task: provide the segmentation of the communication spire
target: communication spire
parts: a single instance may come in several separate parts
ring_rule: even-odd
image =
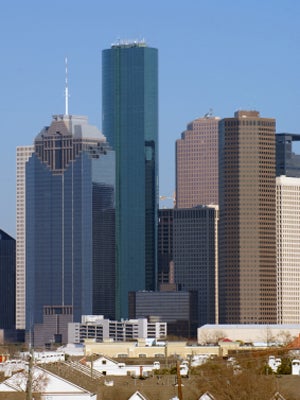
[[[68,106],[69,93],[68,92],[68,61],[66,56],[65,58],[65,115],[69,115]]]

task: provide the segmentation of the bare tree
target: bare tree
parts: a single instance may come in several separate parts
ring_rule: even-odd
[[[221,330],[215,330],[207,331],[203,330],[205,331],[201,331],[200,338],[200,344],[204,345],[207,344],[214,344],[216,345],[220,339],[225,337],[225,333]]]
[[[32,388],[32,393],[39,393],[43,391],[46,387],[48,383],[49,380],[45,372],[41,370],[34,370],[31,381]],[[12,377],[14,385],[21,391],[26,391],[27,389],[27,384],[29,377],[29,372],[25,370],[20,372],[19,372]]]
[[[276,336],[276,341],[281,344],[285,346],[290,343],[294,339],[290,332],[288,331],[281,330]]]
[[[198,389],[203,393],[208,390],[216,399],[229,400],[270,400],[271,396],[276,392],[276,378],[273,376],[267,376],[263,374],[260,364],[256,365],[248,365],[248,368],[242,367],[239,369],[239,373],[236,373],[236,369],[221,361],[217,362],[209,362],[201,367],[201,378],[198,382]]]
[[[272,331],[270,327],[267,326],[264,330],[262,334],[262,338],[263,342],[267,344],[267,346],[269,346],[273,344],[276,340],[276,338]]]

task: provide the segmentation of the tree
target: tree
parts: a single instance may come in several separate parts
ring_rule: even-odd
[[[31,381],[32,390],[32,393],[39,393],[43,391],[46,387],[48,383],[48,378],[46,374],[43,370],[37,369],[33,371],[33,373]],[[11,379],[13,379],[14,385],[19,388],[20,391],[26,391],[27,389],[27,384],[29,377],[29,372],[25,370],[15,374]]]
[[[267,344],[267,346],[272,345],[276,340],[276,339],[270,327],[266,327],[263,332],[262,337],[263,342]]]
[[[292,371],[292,369],[291,362],[289,358],[283,358],[281,361],[281,365],[278,367],[277,372],[278,375],[290,375]]]
[[[276,379],[275,375],[267,376],[263,373],[262,362],[254,363],[250,361],[247,363],[241,364],[238,375],[232,366],[228,366],[223,360],[217,362],[211,361],[200,367],[201,371],[201,378],[198,384],[198,389],[202,392],[209,391],[216,399],[229,400],[270,400],[271,396],[276,390]]]
[[[277,335],[276,338],[278,343],[283,344],[281,345],[285,346],[290,343],[293,339],[293,338],[290,332],[288,331],[281,330]]]
[[[200,334],[200,344],[205,345],[214,344],[212,345],[217,345],[220,339],[225,337],[225,333],[221,330],[213,330],[209,331],[203,330]]]

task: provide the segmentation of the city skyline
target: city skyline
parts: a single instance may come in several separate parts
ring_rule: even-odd
[[[17,1],[3,5],[0,31],[4,39],[1,45],[3,61],[0,67],[2,93],[0,104],[5,145],[1,146],[0,161],[0,182],[2,191],[0,220],[2,229],[14,237],[16,229],[15,156],[16,147],[31,143],[31,139],[49,120],[53,114],[64,113],[64,60],[67,55],[69,61],[70,113],[76,115],[87,115],[90,121],[101,130],[101,51],[119,38],[124,39],[145,39],[148,45],[159,49],[160,189],[160,195],[171,196],[175,187],[175,142],[190,121],[202,116],[212,108],[215,115],[225,119],[238,109],[258,109],[262,115],[277,118],[277,132],[298,132],[299,99],[298,76],[300,57],[297,49],[300,33],[299,20],[300,6],[295,0],[275,1],[270,4],[255,1],[243,5],[232,0],[224,3],[218,0],[205,4],[192,0],[183,3],[161,4],[155,1],[148,5],[133,0],[124,4],[118,1],[110,5],[91,0],[83,8],[81,2],[75,0],[71,5],[55,0],[48,4],[40,4],[30,0],[24,4]],[[163,202],[163,206],[173,204],[171,200]]]

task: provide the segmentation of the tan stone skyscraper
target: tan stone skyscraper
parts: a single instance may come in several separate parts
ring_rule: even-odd
[[[21,146],[17,147],[16,160],[17,164],[16,173],[16,248],[16,329],[25,330],[26,302],[26,228],[25,221],[26,211],[25,196],[26,192],[25,175],[26,163],[34,151],[34,145],[29,145],[27,146]]]
[[[276,178],[276,187],[277,191],[276,195],[277,203],[277,271],[278,315],[278,323],[285,324],[300,324],[300,271],[299,267],[300,259],[300,238],[299,234],[300,226],[300,178],[296,177],[280,176]]]
[[[275,119],[267,118],[261,118],[257,111],[237,111],[233,118],[226,118],[220,121],[219,140],[220,151],[219,164],[219,194],[220,214],[219,237],[219,301],[220,323],[276,323],[276,184],[275,161]]]
[[[218,127],[219,117],[214,117],[209,112],[205,117],[196,119],[187,125],[187,129],[182,133],[181,138],[176,141],[176,208],[189,208],[201,205],[218,204]]]

